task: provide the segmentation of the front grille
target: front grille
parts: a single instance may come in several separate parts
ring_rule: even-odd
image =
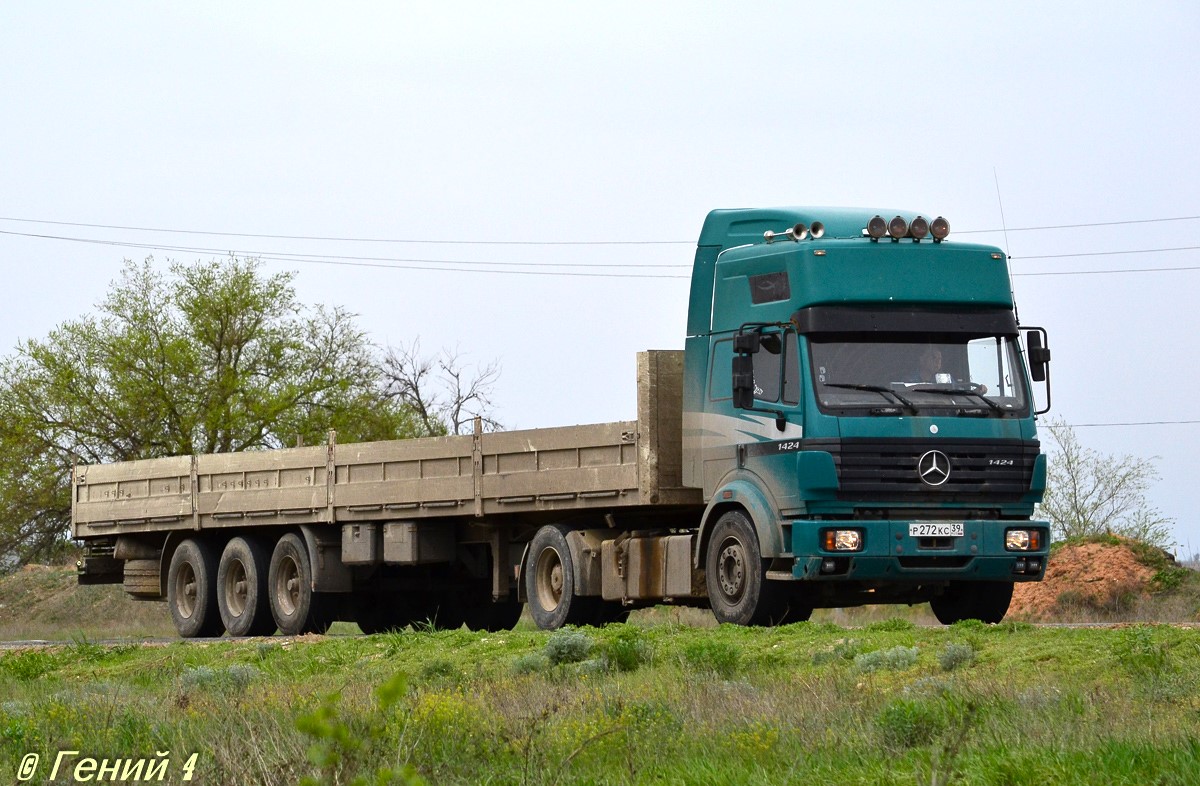
[[[839,500],[904,500],[969,502],[1014,500],[1028,492],[1040,446],[1037,441],[1003,440],[902,439],[896,440],[863,440],[845,439],[820,446],[833,456],[839,479]],[[949,475],[941,485],[930,485],[922,480],[918,467],[921,457],[933,449],[942,452],[949,461]]]

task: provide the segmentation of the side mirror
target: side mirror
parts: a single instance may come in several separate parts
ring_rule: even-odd
[[[746,333],[738,333],[734,338],[733,351],[740,355],[752,355],[757,353],[761,347],[762,339],[762,335],[757,332],[748,332]]]
[[[732,378],[733,404],[735,408],[744,409],[752,409],[754,405],[754,390],[753,355],[746,354],[735,356],[732,361]],[[735,347],[738,339],[740,336],[735,339]]]
[[[1051,396],[1049,376],[1049,365],[1051,354],[1045,329],[1038,327],[1022,328],[1025,333],[1026,343],[1026,354],[1031,378],[1034,382],[1045,383],[1045,396],[1046,404],[1044,408],[1034,411],[1039,415],[1049,411],[1051,404]]]
[[[1034,382],[1043,382],[1047,379],[1048,365],[1052,355],[1049,349],[1043,342],[1044,331],[1036,330],[1030,330],[1027,334],[1027,353],[1031,376]]]

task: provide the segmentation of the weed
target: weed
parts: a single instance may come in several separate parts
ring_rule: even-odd
[[[232,693],[241,691],[260,675],[259,669],[247,664],[235,663],[223,668],[215,668],[204,665],[188,668],[180,675],[180,684],[185,693],[193,691],[206,689]]]
[[[942,732],[948,727],[948,721],[944,708],[940,702],[922,698],[902,698],[891,701],[876,715],[875,724],[884,745],[893,749],[901,750],[930,744]]]
[[[972,665],[975,658],[975,650],[970,644],[951,642],[943,646],[939,651],[937,656],[940,667],[947,672]]]
[[[548,657],[543,653],[540,652],[536,653],[528,653],[517,657],[514,661],[512,667],[513,674],[522,675],[531,674],[547,670],[550,666],[550,662]]]
[[[313,741],[308,750],[308,760],[320,770],[320,777],[306,776],[300,780],[301,786],[317,786],[347,783],[351,786],[383,786],[387,784],[409,784],[413,786],[424,783],[410,765],[399,769],[381,766],[369,775],[353,775],[360,766],[359,760],[364,749],[381,740],[385,734],[386,725],[382,720],[406,692],[407,683],[403,673],[398,673],[376,690],[376,717],[367,723],[351,723],[338,708],[342,697],[336,693],[326,696],[317,709],[297,718],[296,729]]]
[[[623,625],[607,636],[603,643],[603,650],[609,664],[618,671],[627,672],[635,671],[640,666],[651,661],[651,649],[640,630],[635,627]]]
[[[878,650],[859,654],[854,657],[854,666],[857,671],[864,673],[870,673],[878,671],[901,671],[912,667],[918,659],[919,651],[917,647],[898,646],[885,650]]]
[[[56,653],[40,650],[29,650],[22,652],[6,655],[0,659],[0,672],[20,681],[29,682],[40,678],[59,667],[60,659]]]
[[[436,658],[426,663],[422,668],[421,675],[423,680],[430,682],[435,682],[456,684],[461,681],[463,676],[458,666],[451,660],[444,658]]]
[[[917,626],[910,620],[899,617],[893,617],[888,619],[870,623],[866,626],[866,630],[870,632],[894,632],[911,631]]]
[[[857,639],[842,639],[835,643],[833,647],[821,650],[813,654],[812,659],[813,665],[820,665],[841,660],[852,661],[861,651],[861,642]]]
[[[592,638],[582,631],[569,628],[563,628],[551,634],[545,646],[545,654],[551,665],[557,665],[580,662],[586,660],[594,648],[594,642]]]
[[[728,680],[736,674],[741,656],[740,648],[731,643],[707,638],[690,642],[683,648],[683,660],[694,671],[710,672]]]

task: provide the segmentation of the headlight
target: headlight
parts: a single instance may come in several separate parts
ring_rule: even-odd
[[[1011,551],[1035,551],[1041,549],[1041,531],[1034,529],[1010,529],[1005,532],[1005,549]]]
[[[824,549],[828,551],[861,551],[865,542],[861,530],[850,530],[825,530],[823,540]]]

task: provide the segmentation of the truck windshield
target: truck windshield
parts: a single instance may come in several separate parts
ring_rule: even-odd
[[[890,337],[873,334],[869,336],[810,336],[810,354],[814,387],[821,410],[867,415],[895,410],[906,413],[954,410],[964,415],[995,417],[1027,412],[1028,399],[1015,338],[996,336],[942,335],[931,341],[915,341],[911,334]]]

